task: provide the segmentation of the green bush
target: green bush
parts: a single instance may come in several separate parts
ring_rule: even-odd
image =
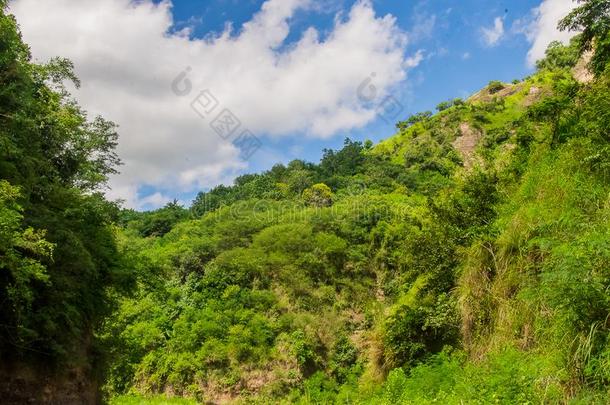
[[[499,81],[492,81],[488,83],[487,89],[490,94],[495,94],[504,89],[505,87],[504,83],[503,83]]]

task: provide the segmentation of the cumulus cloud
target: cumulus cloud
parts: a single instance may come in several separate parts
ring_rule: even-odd
[[[532,45],[527,56],[527,62],[530,67],[534,66],[536,61],[543,58],[548,45],[553,41],[560,41],[565,44],[576,34],[575,32],[563,31],[559,31],[557,27],[559,21],[563,18],[574,8],[579,4],[572,0],[544,0],[539,6],[532,10],[532,16],[530,22],[526,24],[522,30],[525,34]]]
[[[504,34],[504,20],[500,17],[496,17],[494,21],[494,25],[489,28],[484,27],[481,30],[483,40],[486,45],[492,47],[498,44]]]
[[[308,28],[296,42],[287,44],[291,18],[297,10],[314,6],[313,0],[267,0],[255,15],[237,31],[228,25],[224,32],[203,39],[190,37],[188,28],[175,32],[170,1],[88,0],[13,0],[9,10],[16,15],[26,42],[30,44],[35,59],[43,62],[54,56],[64,56],[73,61],[83,86],[73,94],[91,115],[100,114],[120,125],[119,153],[124,162],[121,175],[111,179],[110,198],[124,198],[129,206],[140,207],[144,204],[161,204],[169,199],[165,195],[153,194],[147,198],[140,198],[138,192],[142,186],[179,192],[187,192],[229,181],[248,165],[239,158],[239,148],[215,133],[209,125],[213,117],[197,115],[189,105],[201,90],[207,89],[220,104],[214,114],[227,107],[245,127],[260,137],[303,136],[326,138],[338,132],[364,126],[376,118],[375,106],[358,99],[356,88],[374,71],[376,96],[385,97],[421,59],[421,54],[406,56],[407,34],[398,28],[393,16],[376,16],[370,1],[357,1],[346,15],[339,14],[331,31],[323,37],[314,27]],[[181,72],[180,88],[187,94],[177,96],[170,85]]]

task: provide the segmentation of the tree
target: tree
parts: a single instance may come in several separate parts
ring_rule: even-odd
[[[333,198],[331,189],[327,185],[323,183],[319,183],[312,186],[313,187],[308,188],[303,191],[303,198],[307,204],[317,207],[326,207],[332,205]]]
[[[441,112],[450,108],[451,106],[452,108],[452,102],[450,101],[446,101],[439,103],[436,107],[437,111]]]
[[[430,111],[426,111],[424,112],[420,112],[410,116],[406,121],[401,121],[396,124],[397,129],[403,130],[411,126],[421,122],[425,122],[430,119],[434,114]]]
[[[490,94],[495,94],[504,89],[505,87],[504,83],[500,82],[501,81],[493,80],[495,81],[490,81],[488,85],[488,90]]]
[[[22,222],[23,222],[22,207],[16,203],[20,196],[19,188],[12,186],[4,180],[0,180],[0,271],[0,285],[5,287],[0,292],[4,308],[7,308],[8,316],[12,324],[22,325],[22,319],[27,316],[34,298],[36,285],[49,285],[49,276],[45,267],[41,260],[50,258],[53,250],[53,245],[45,240],[45,232],[29,228],[23,229]],[[11,343],[18,344],[21,342],[17,341]]]
[[[189,211],[183,207],[175,200],[168,203],[162,208],[145,214],[140,230],[141,235],[145,237],[154,236],[161,236],[167,233],[180,221],[188,217]]]
[[[6,14],[5,2],[0,1],[0,149],[0,177],[4,180],[0,185],[0,265],[2,269],[0,281],[0,356],[4,359],[44,356],[45,362],[88,362],[91,358],[78,358],[78,354],[90,352],[94,332],[113,304],[116,293],[130,287],[132,279],[118,251],[112,224],[118,213],[117,206],[105,200],[99,191],[105,187],[108,176],[116,171],[119,160],[114,150],[117,139],[116,126],[100,117],[90,120],[85,113],[70,97],[63,84],[67,80],[79,85],[70,62],[64,59],[54,59],[46,65],[32,64],[28,49],[21,39],[14,17]]]
[[[313,174],[311,171],[305,169],[291,168],[286,182],[288,185],[289,189],[293,194],[297,196],[301,194],[307,187],[311,186],[315,182],[312,178]]]
[[[546,98],[530,107],[527,114],[529,118],[535,121],[547,122],[551,126],[552,140],[551,142],[553,145],[557,143],[559,139],[559,132],[560,122],[565,110],[566,110],[569,100],[566,100],[565,97],[559,96],[555,96]]]
[[[567,47],[558,41],[552,41],[545,52],[545,58],[536,62],[536,66],[538,70],[547,69],[561,69],[574,67],[578,61],[580,55],[579,50],[580,37],[576,36],[571,40],[569,45]]]
[[[463,106],[465,103],[463,99],[459,98],[454,98],[456,99],[452,100],[452,105],[455,106]]]
[[[362,167],[365,158],[363,152],[364,149],[362,143],[346,138],[342,149],[338,151],[335,151],[331,149],[324,149],[324,153],[320,163],[320,168],[323,174],[327,176],[339,175],[342,176],[347,176],[356,174]]]
[[[558,26],[560,30],[583,31],[579,38],[580,44],[580,51],[581,55],[588,51],[593,50],[593,54],[590,64],[593,73],[597,76],[604,72],[607,63],[610,59],[610,0],[577,0],[582,4],[561,20]]]

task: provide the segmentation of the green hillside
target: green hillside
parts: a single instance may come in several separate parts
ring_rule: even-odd
[[[107,387],[109,392],[168,393],[214,402],[236,401],[304,403],[549,402],[605,400],[609,365],[608,332],[610,241],[610,147],[608,143],[609,76],[606,72],[590,83],[579,83],[572,76],[578,60],[577,40],[569,47],[554,45],[534,76],[509,84],[494,82],[469,99],[440,103],[437,114],[421,113],[397,124],[398,134],[375,146],[347,140],[340,151],[327,150],[318,165],[295,160],[286,166],[277,165],[265,173],[240,177],[231,188],[222,186],[199,195],[189,212],[173,204],[152,213],[125,212],[120,241],[126,255],[133,258],[140,276],[139,288],[103,330],[116,351]]]
[[[75,367],[101,382],[104,398],[114,404],[157,403],[414,403],[607,403],[610,384],[610,68],[600,69],[610,37],[606,31],[585,32],[566,46],[553,43],[534,75],[511,83],[493,82],[468,99],[442,102],[435,113],[422,112],[396,124],[396,135],[376,145],[346,139],[342,150],[325,150],[319,164],[296,160],[263,173],[240,176],[233,184],[200,193],[188,209],[174,202],[153,212],[128,211],[106,201],[96,190],[115,169],[116,134],[111,122],[88,119],[58,83],[73,76],[69,62],[58,60],[46,66],[32,64],[11,16],[0,15],[0,51],[0,129],[2,156],[0,163],[0,258],[2,299],[0,349],[11,362],[48,366],[55,374]],[[590,78],[585,69],[591,41],[597,41]]]

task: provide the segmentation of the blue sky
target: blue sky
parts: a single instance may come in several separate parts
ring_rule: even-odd
[[[108,198],[121,198],[130,208],[147,209],[158,207],[175,198],[187,204],[200,192],[221,183],[228,184],[239,174],[262,171],[297,158],[317,162],[324,148],[340,148],[345,138],[379,141],[394,134],[394,120],[388,122],[375,113],[379,101],[390,95],[401,104],[400,120],[420,111],[431,110],[441,101],[471,95],[492,80],[511,81],[532,73],[531,63],[541,56],[551,39],[567,40],[571,34],[557,32],[555,23],[573,7],[573,0],[523,0],[517,1],[457,0],[265,0],[101,0],[95,3],[72,0],[12,0],[10,5],[36,60],[44,61],[56,55],[71,58],[83,85],[73,95],[91,115],[99,114],[119,124],[119,154],[124,162],[121,175],[111,178]],[[211,91],[221,107],[228,108],[239,119],[242,129],[252,130],[263,146],[247,160],[239,159],[239,149],[211,129],[211,117],[197,116],[190,106],[194,96],[204,89]],[[378,92],[374,101],[359,98],[357,88],[369,77]],[[175,92],[172,83],[184,83],[187,78],[191,90],[184,97]]]
[[[419,111],[432,110],[441,101],[458,97],[466,97],[484,86],[491,80],[511,81],[516,78],[521,78],[531,73],[533,68],[527,66],[526,57],[531,45],[524,35],[507,35],[495,46],[489,46],[481,39],[481,27],[492,27],[495,17],[502,17],[507,31],[517,21],[528,17],[532,9],[541,3],[535,0],[506,1],[470,0],[451,1],[447,0],[412,1],[378,0],[373,2],[374,8],[379,15],[391,14],[396,17],[398,26],[407,32],[412,32],[412,42],[407,48],[407,52],[424,50],[426,57],[418,66],[409,73],[410,79],[401,84],[394,93],[404,106],[403,117]],[[180,28],[186,25],[194,25],[193,36],[204,37],[211,32],[221,32],[229,21],[236,27],[251,19],[253,14],[258,11],[264,1],[260,0],[241,1],[231,0],[174,0],[174,12]],[[284,163],[296,158],[317,162],[324,148],[340,148],[345,137],[360,140],[370,139],[377,142],[394,134],[394,126],[379,118],[364,128],[337,133],[333,138],[321,140],[297,138],[268,139],[262,134],[264,149],[268,149]],[[330,3],[323,13],[318,10],[300,12],[294,20],[288,41],[298,39],[306,28],[314,26],[322,32],[330,30],[336,13],[349,9],[355,1],[339,0]],[[268,169],[274,162],[258,159],[256,153],[252,158],[250,170],[255,172]],[[420,24],[431,22],[422,32],[413,32]],[[193,196],[187,193],[179,197],[186,201]]]

